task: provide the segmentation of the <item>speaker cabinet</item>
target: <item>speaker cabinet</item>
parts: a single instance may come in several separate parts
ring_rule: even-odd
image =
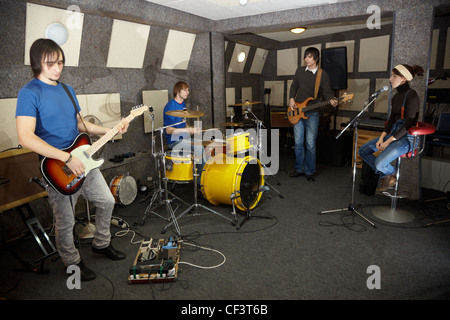
[[[347,88],[347,47],[336,47],[334,48],[327,48],[322,50],[321,55],[321,67],[328,73],[330,80],[332,90],[339,90]]]
[[[271,120],[271,127],[277,128],[286,127],[290,127],[291,125],[292,124],[288,121],[286,112],[277,112],[271,111],[270,115],[271,117],[270,122]]]

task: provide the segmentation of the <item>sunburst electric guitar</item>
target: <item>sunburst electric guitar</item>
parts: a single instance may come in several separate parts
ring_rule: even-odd
[[[295,125],[301,119],[308,119],[308,117],[304,114],[305,112],[320,108],[329,104],[331,104],[327,101],[322,102],[312,105],[308,105],[309,102],[315,98],[310,97],[301,103],[296,102],[296,107],[292,111],[290,107],[288,107],[287,112],[288,119],[291,124]],[[344,102],[353,99],[354,94],[344,94],[343,96],[337,99],[338,101],[342,100]]]
[[[148,110],[148,106],[136,106],[131,110],[130,115],[116,125],[98,140],[92,144],[89,135],[85,133],[79,134],[70,147],[63,150],[80,159],[85,166],[85,174],[76,177],[64,162],[55,159],[44,157],[41,162],[41,172],[46,181],[56,190],[63,195],[72,195],[80,189],[86,177],[90,171],[101,166],[105,160],[101,159],[93,159],[93,155],[105,144],[118,133],[124,120],[130,122],[137,116],[141,115],[144,111]]]

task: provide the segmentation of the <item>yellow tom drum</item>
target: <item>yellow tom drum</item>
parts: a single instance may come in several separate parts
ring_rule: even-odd
[[[253,147],[250,143],[250,133],[237,133],[232,136],[227,138],[226,141],[226,145],[227,155],[231,156],[239,154],[242,154],[248,151]]]
[[[193,162],[191,157],[181,156],[176,156],[169,153],[169,154],[165,156],[166,176],[168,180],[175,182],[188,182],[193,181]]]
[[[241,157],[231,157],[224,154],[218,154],[208,160],[204,167],[201,178],[201,188],[203,196],[213,205],[224,204],[234,204],[239,210],[244,211],[253,209],[258,203],[261,198],[262,194],[261,188],[264,184],[264,170],[259,160],[251,156]],[[234,195],[232,200],[230,195]]]

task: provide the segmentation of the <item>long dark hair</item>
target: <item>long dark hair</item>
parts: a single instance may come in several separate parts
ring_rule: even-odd
[[[65,56],[63,51],[61,47],[57,43],[50,39],[41,38],[35,41],[30,48],[30,62],[34,77],[37,78],[42,70],[42,62],[43,58],[55,53],[57,54],[61,53],[64,64],[65,62]]]

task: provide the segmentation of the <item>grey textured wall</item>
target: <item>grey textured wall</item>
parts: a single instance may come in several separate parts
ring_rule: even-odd
[[[142,90],[166,89],[170,92],[175,82],[181,79],[189,82],[192,92],[189,103],[205,112],[204,123],[216,126],[225,119],[225,87],[224,36],[231,34],[238,35],[246,32],[265,31],[300,23],[311,25],[332,22],[345,21],[368,16],[366,12],[369,5],[378,5],[383,12],[392,13],[396,20],[393,32],[393,49],[392,58],[394,63],[401,62],[419,64],[428,70],[431,28],[433,21],[433,8],[448,4],[448,0],[366,0],[338,3],[328,5],[214,22],[209,20],[152,4],[142,0],[102,0],[98,1],[78,0],[32,0],[33,3],[65,9],[75,3],[85,15],[79,67],[65,67],[62,80],[73,86],[78,94],[120,92],[122,113],[125,117],[134,105],[142,103]],[[0,98],[16,97],[19,89],[32,78],[29,66],[23,65],[25,34],[26,0],[0,0]],[[105,67],[113,19],[118,19],[151,25],[150,39],[158,39],[149,43],[142,69],[117,69]],[[129,172],[137,179],[145,180],[147,176],[154,176],[154,165],[150,150],[150,134],[145,134],[142,120],[132,123],[129,131],[121,141],[107,144],[105,158],[128,152],[142,153],[139,160],[104,170],[105,177],[108,182],[118,174]],[[188,71],[173,71],[161,70],[160,65],[169,28],[197,34]],[[427,81],[426,77],[414,81],[420,97],[424,98]],[[260,86],[254,98],[261,97],[262,84],[270,75],[260,79],[251,79],[251,85]],[[413,167],[408,176],[418,178],[419,170]],[[269,41],[267,47],[274,50],[274,43]]]

